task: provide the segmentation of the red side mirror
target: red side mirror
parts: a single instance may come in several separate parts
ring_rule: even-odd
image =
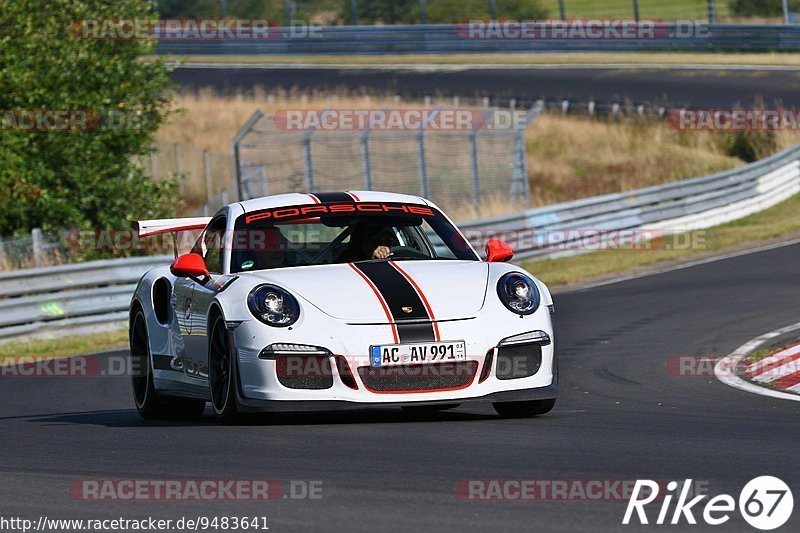
[[[170,267],[171,273],[177,277],[188,277],[193,279],[210,276],[203,259],[199,254],[193,253],[188,253],[177,258]]]
[[[486,245],[486,257],[488,262],[506,262],[513,258],[514,253],[512,248],[506,243],[497,239],[489,239]]]

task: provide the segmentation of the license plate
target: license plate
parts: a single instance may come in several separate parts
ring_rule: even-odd
[[[466,360],[466,352],[465,341],[418,343],[372,346],[370,350],[370,361],[372,367],[382,367],[417,364],[425,364]]]

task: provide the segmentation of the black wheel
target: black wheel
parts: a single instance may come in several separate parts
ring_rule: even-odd
[[[493,403],[493,407],[500,416],[506,418],[526,418],[544,414],[550,412],[556,403],[556,399],[548,399],[546,400],[540,400],[516,402],[507,402]]]
[[[235,362],[231,352],[227,329],[223,317],[219,315],[213,321],[210,329],[209,340],[209,382],[211,402],[215,416],[226,422],[234,422],[239,417],[236,403],[236,393],[237,379]]]
[[[456,408],[461,405],[457,403],[452,404],[428,405],[421,405],[417,406],[413,405],[400,406],[403,410],[414,413],[429,413],[442,411]]]
[[[132,319],[129,334],[132,376],[132,384],[134,400],[138,413],[145,419],[170,419],[181,418],[196,419],[202,416],[206,402],[202,400],[165,396],[157,392],[154,387],[148,337],[145,318],[141,308],[137,308]]]

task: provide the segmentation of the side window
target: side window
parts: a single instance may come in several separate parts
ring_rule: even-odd
[[[226,226],[226,218],[222,216],[212,220],[193,248],[192,252],[200,254],[203,258],[210,273],[222,273],[222,265],[224,237]]]

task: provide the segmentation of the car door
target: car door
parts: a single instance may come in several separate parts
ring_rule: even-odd
[[[215,282],[223,273],[223,263],[226,225],[227,217],[223,214],[219,214],[209,223],[192,251],[201,255],[204,260],[211,277],[202,284],[192,280],[187,280],[191,285],[191,289],[186,288],[186,295],[184,307],[181,311],[185,322],[185,328],[182,328],[185,348],[184,365],[184,371],[191,377],[204,380],[208,378],[207,359],[208,346],[207,329],[207,320],[209,308],[215,297],[217,287]]]

